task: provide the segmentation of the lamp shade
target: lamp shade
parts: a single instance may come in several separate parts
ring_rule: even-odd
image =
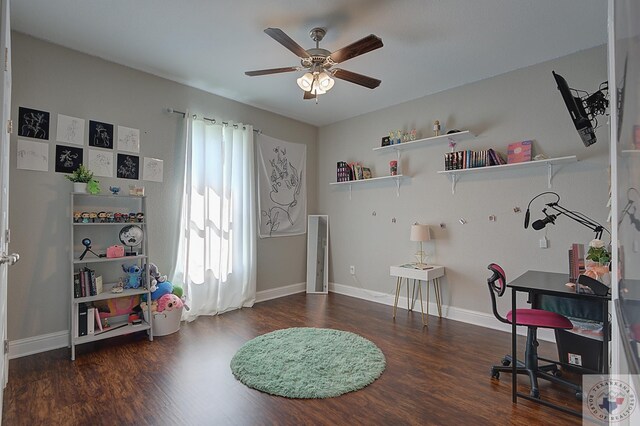
[[[428,225],[418,224],[414,224],[411,226],[410,241],[428,241],[431,239],[430,230]]]
[[[307,91],[311,90],[313,82],[314,82],[314,77],[311,73],[307,72],[301,77],[297,79],[297,83],[302,90]]]

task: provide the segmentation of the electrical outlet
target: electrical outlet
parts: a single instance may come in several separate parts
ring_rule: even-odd
[[[353,275],[355,275],[355,266],[353,265],[351,265],[349,271],[350,269],[350,274]]]
[[[546,237],[542,237],[539,241],[539,247],[543,249],[549,248],[548,247],[548,240]]]

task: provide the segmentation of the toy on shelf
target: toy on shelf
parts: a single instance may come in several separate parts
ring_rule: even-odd
[[[109,189],[111,191],[112,195],[118,195],[121,189],[120,187],[110,186]]]
[[[136,289],[140,287],[142,279],[142,269],[137,265],[129,265],[131,266],[122,265],[123,271],[127,274],[126,278],[126,282],[124,286],[125,289]]]

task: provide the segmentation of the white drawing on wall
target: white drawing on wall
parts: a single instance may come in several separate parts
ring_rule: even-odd
[[[135,129],[122,126],[118,126],[118,143],[117,148],[119,151],[123,151],[139,153],[140,148],[139,139],[139,129]]]
[[[17,169],[44,171],[48,171],[49,146],[45,143],[24,140],[18,139],[17,144]]]
[[[84,142],[85,120],[84,119],[58,114],[56,141],[83,146]]]
[[[306,191],[305,187],[306,173],[306,146],[302,144],[291,143],[275,139],[261,134],[258,140],[258,154],[259,170],[258,183],[260,218],[259,234],[261,238],[304,234],[306,230]]]
[[[163,182],[163,160],[154,158],[144,157],[143,168],[143,180],[150,181],[159,182]]]
[[[108,151],[96,150],[90,149],[88,155],[88,168],[95,173],[93,175],[104,177],[113,177],[113,153]]]

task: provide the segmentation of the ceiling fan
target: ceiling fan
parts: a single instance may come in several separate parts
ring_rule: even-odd
[[[306,70],[307,72],[301,77],[297,79],[298,86],[304,91],[303,99],[317,99],[317,95],[324,94],[333,87],[334,83],[333,77],[340,79],[372,89],[380,86],[381,80],[339,68],[332,68],[337,64],[379,48],[383,46],[382,39],[372,34],[333,52],[320,48],[318,43],[325,37],[326,29],[317,27],[310,31],[310,36],[316,43],[316,47],[305,50],[279,28],[268,28],[263,31],[298,56],[301,62],[301,66],[257,70],[244,72],[249,76],[256,76]]]

